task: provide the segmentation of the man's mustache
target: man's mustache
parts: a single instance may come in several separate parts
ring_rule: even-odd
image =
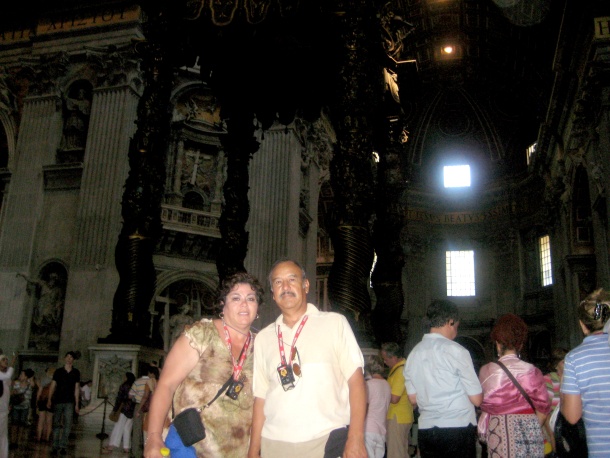
[[[296,297],[296,294],[294,292],[290,291],[285,291],[280,294],[280,297],[283,297],[285,295],[290,295],[294,297]]]

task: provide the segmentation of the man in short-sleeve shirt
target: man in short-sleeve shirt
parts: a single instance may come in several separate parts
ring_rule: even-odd
[[[408,355],[404,371],[406,387],[409,398],[413,405],[418,405],[420,414],[418,422],[418,444],[422,458],[429,457],[476,457],[476,423],[475,406],[479,406],[483,400],[482,390],[469,353],[465,348],[453,341],[457,335],[459,323],[459,314],[457,306],[451,302],[438,300],[431,303],[428,308],[425,317],[430,330]]]
[[[77,358],[76,352],[68,351],[64,357],[65,365],[55,370],[50,387],[49,397],[47,403],[47,408],[50,409],[54,406],[53,424],[53,438],[52,453],[59,453],[66,456],[69,436],[72,426],[74,413],[79,414],[80,380],[80,374],[79,370],[73,367],[73,363]]]
[[[294,261],[280,261],[274,265],[270,275],[273,298],[282,312],[278,319],[257,334],[254,349],[253,391],[255,396],[249,457],[282,458],[292,457],[307,458],[322,458],[326,451],[333,457],[342,456],[344,450],[356,458],[367,457],[364,441],[364,422],[366,411],[366,388],[363,374],[364,360],[352,330],[344,316],[330,312],[321,312],[306,300],[309,283],[302,268]]]

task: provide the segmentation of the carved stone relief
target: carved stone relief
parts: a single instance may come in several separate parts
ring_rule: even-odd
[[[63,117],[64,123],[63,130],[63,134],[60,146],[60,152],[79,151],[84,152],[86,144],[91,109],[92,93],[92,88],[89,82],[81,80],[72,84],[63,100]],[[60,155],[57,162],[75,162],[75,160],[67,160]],[[79,160],[82,161],[82,156]]]
[[[31,298],[32,314],[28,346],[29,349],[59,351],[59,346],[63,317],[65,296],[67,280],[67,271],[63,266],[55,261],[46,265],[41,269],[38,278],[31,278],[21,273],[16,275],[25,279],[27,283],[27,291]]]
[[[188,190],[195,189],[207,197],[208,203],[206,211],[209,211],[209,201],[217,198],[214,194],[217,188],[218,170],[218,159],[217,148],[203,145],[191,144],[185,144],[181,164],[180,178],[181,186],[181,190],[183,194]]]
[[[103,398],[108,397],[110,402],[114,402],[120,386],[123,381],[123,378],[126,372],[130,372],[132,364],[130,360],[120,358],[114,355],[112,357],[100,358],[99,365],[99,376],[97,398]]]
[[[176,281],[163,290],[161,294],[157,297],[155,306],[151,311],[152,320],[151,325],[152,341],[156,343],[158,347],[162,347],[167,351],[183,331],[185,325],[190,324],[202,317],[210,317],[216,315],[218,311],[216,305],[214,292],[201,282],[189,279]]]

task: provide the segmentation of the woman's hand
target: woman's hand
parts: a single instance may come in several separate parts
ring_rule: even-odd
[[[536,414],[538,418],[538,420],[541,426],[544,426],[546,420],[549,415],[544,414],[538,411],[535,411]]]
[[[161,433],[157,432],[153,432],[148,434],[146,443],[144,449],[144,458],[162,458],[161,452],[161,448],[165,447],[164,441],[163,441]]]

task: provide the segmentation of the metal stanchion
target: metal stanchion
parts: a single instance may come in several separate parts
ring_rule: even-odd
[[[102,428],[100,433],[96,434],[96,437],[101,440],[105,440],[108,436],[109,435],[105,433],[105,421],[108,401],[108,396],[104,397],[103,406],[104,404],[103,413],[102,424]]]

